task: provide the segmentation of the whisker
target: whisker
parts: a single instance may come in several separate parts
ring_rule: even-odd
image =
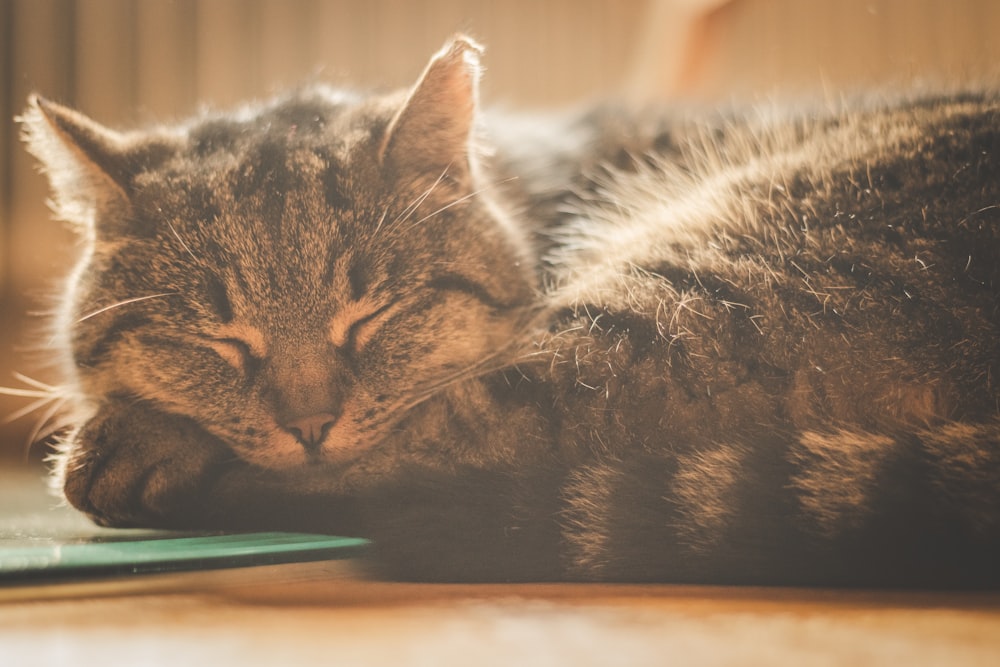
[[[75,322],[78,324],[103,313],[113,309],[134,303],[152,299],[180,294],[176,291],[137,297],[128,299],[100,308],[81,317]]]
[[[22,373],[15,371],[13,374],[15,379],[39,390],[50,392],[56,391],[56,387],[30,377]]]
[[[547,308],[532,308],[526,310],[526,316],[518,331],[506,344],[499,347],[496,351],[467,367],[459,370],[420,388],[415,394],[410,396],[399,410],[401,414],[407,412],[421,403],[445,389],[461,382],[474,379],[490,373],[510,367],[525,355],[508,356],[511,350],[522,346],[529,342],[537,332],[537,325],[543,321],[548,312]]]
[[[26,460],[30,456],[33,445],[49,437],[66,425],[58,423],[54,418],[63,409],[68,399],[63,388],[52,386],[19,373],[15,372],[13,377],[33,388],[27,389],[0,387],[0,394],[10,396],[35,399],[23,407],[5,416],[0,423],[10,423],[41,409],[46,408],[33,426],[24,446],[24,455]]]
[[[403,403],[402,407],[398,409],[400,414],[404,414],[430,398],[439,394],[444,390],[459,383],[475,379],[509,366],[511,362],[497,358],[492,358],[463,369],[455,373],[423,387],[416,393],[407,398],[407,402]]]
[[[52,390],[30,389],[19,389],[0,386],[0,395],[4,395],[16,397],[35,398],[42,398],[52,395]]]
[[[166,221],[168,226],[174,236],[178,241],[186,252],[199,264],[201,263],[197,256],[193,252],[179,234],[176,229],[170,221]]]
[[[388,214],[389,210],[388,205],[384,210],[374,230],[373,234],[377,235],[384,221]]]
[[[390,229],[394,228],[397,224],[401,224],[407,220],[432,193],[445,177],[452,163],[449,163],[431,186],[406,207],[393,221],[390,225]]]
[[[4,417],[1,423],[9,423],[15,421],[20,418],[31,413],[44,406],[56,400],[57,397],[49,395],[33,401],[26,406],[20,409],[15,411]]]
[[[57,432],[67,427],[68,424],[54,420],[54,418],[63,408],[66,402],[66,398],[60,397],[43,413],[32,430],[27,439],[27,443],[25,449],[25,458],[30,457],[32,446],[37,443],[40,443],[48,439]]]
[[[425,216],[411,225],[411,228],[419,225],[423,222],[454,206],[474,197],[488,190],[498,186],[517,179],[517,177],[510,177],[487,185],[481,188],[461,197]]]

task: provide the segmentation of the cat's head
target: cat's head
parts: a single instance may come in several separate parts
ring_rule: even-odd
[[[180,126],[126,133],[110,130],[75,112],[36,97],[22,118],[30,150],[41,160],[51,180],[57,214],[79,226],[86,240],[85,258],[70,283],[62,327],[82,394],[96,399],[116,395],[150,401],[169,412],[191,417],[246,459],[265,467],[284,468],[312,462],[346,460],[380,440],[407,410],[460,377],[479,371],[505,350],[523,324],[535,295],[534,272],[525,239],[490,195],[492,184],[483,180],[475,150],[479,46],[457,37],[435,55],[412,90],[377,97],[316,88],[230,114],[205,115]]]

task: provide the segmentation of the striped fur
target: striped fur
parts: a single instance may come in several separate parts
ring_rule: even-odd
[[[130,133],[112,131],[55,104],[35,99],[22,119],[29,145],[51,174],[58,214],[80,226],[88,242],[57,323],[74,412],[57,467],[68,500],[103,524],[353,531],[376,539],[374,564],[385,577],[450,580],[554,579],[856,585],[987,586],[1000,580],[1000,297],[1000,97],[980,92],[859,100],[834,108],[622,111],[607,106],[579,115],[523,118],[481,115],[476,107],[480,47],[458,37],[434,57],[413,89],[379,97],[314,87],[233,113],[200,116],[180,126]]]

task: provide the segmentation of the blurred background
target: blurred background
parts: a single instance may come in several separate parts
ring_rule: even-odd
[[[601,97],[618,96],[637,101],[684,99],[708,102],[768,95],[833,94],[848,90],[922,82],[993,79],[1000,69],[1000,2],[993,0],[425,0],[0,0],[0,386],[30,389],[14,372],[45,381],[52,377],[22,350],[39,345],[41,317],[52,289],[70,265],[76,239],[47,215],[47,185],[19,144],[14,118],[31,90],[76,107],[109,125],[130,126],[180,117],[203,105],[222,107],[310,80],[391,86],[411,85],[429,56],[455,31],[467,31],[487,45],[483,101],[513,107],[548,107],[578,104]],[[39,412],[0,425],[0,461],[24,459],[28,441]],[[31,400],[0,395],[0,419],[25,407]]]

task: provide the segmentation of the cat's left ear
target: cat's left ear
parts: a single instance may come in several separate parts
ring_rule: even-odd
[[[169,152],[168,142],[144,139],[109,129],[78,112],[37,96],[32,96],[25,111],[19,118],[22,128],[22,136],[29,150],[40,162],[50,182],[56,214],[67,221],[86,226],[92,224],[96,216],[114,218],[128,207],[133,177],[158,156]]]
[[[471,147],[478,103],[481,46],[467,36],[456,36],[434,55],[403,105],[389,125],[379,155],[382,164],[404,173],[409,172],[433,173],[450,167],[453,172],[468,172],[475,157]]]

